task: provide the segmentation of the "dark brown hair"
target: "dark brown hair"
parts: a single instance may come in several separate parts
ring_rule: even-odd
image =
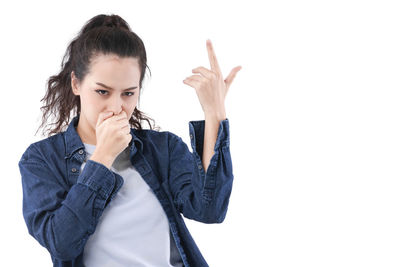
[[[81,108],[80,103],[80,97],[73,94],[71,86],[71,72],[74,71],[75,76],[79,81],[83,81],[84,77],[88,74],[91,60],[97,55],[102,54],[106,55],[110,54],[114,54],[120,57],[133,57],[138,59],[139,65],[141,72],[139,86],[140,94],[142,91],[142,84],[145,74],[146,68],[150,70],[147,65],[147,59],[145,47],[142,41],[130,28],[127,22],[119,16],[114,14],[108,15],[100,14],[87,21],[76,37],[72,41],[67,48],[61,64],[61,70],[59,74],[51,76],[46,83],[47,85],[47,91],[45,95],[40,101],[46,103],[39,109],[43,110],[42,122],[38,130],[47,122],[49,115],[52,114],[56,117],[55,127],[47,130],[48,136],[61,131],[64,125],[68,125],[71,117],[71,112],[73,112],[73,117],[80,113]],[[131,127],[142,130],[142,121],[146,120],[149,126],[153,131],[154,120],[148,117],[142,112],[135,107],[133,114],[129,121]],[[161,130],[157,125],[154,130]],[[151,125],[149,120],[153,121],[153,128]]]

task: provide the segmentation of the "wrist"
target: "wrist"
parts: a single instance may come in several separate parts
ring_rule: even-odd
[[[208,120],[217,120],[219,121],[224,120],[226,119],[226,115],[225,111],[215,111],[213,112],[206,112],[205,115],[205,119]]]
[[[89,159],[95,161],[104,165],[109,169],[110,169],[114,160],[112,157],[107,156],[103,153],[100,153],[95,151]]]

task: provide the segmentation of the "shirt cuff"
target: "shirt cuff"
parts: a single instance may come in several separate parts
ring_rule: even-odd
[[[189,121],[189,132],[192,150],[197,152],[202,159],[203,152],[204,136],[205,124],[205,120],[197,120],[193,121]],[[218,150],[222,147],[229,147],[230,143],[229,122],[228,118],[224,119],[226,120],[221,120],[218,131],[217,138],[214,148],[214,152]]]
[[[109,169],[104,165],[98,162],[88,159],[82,171],[77,180],[77,184],[78,183],[86,185],[95,191],[99,193],[102,198],[106,200],[106,204],[114,198],[118,190],[122,187],[123,183],[123,179],[120,175],[115,173]]]

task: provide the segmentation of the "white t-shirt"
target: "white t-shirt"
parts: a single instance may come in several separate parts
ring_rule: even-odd
[[[129,160],[129,146],[119,154],[110,169],[123,177],[124,183],[113,200],[109,204],[103,212],[96,227],[95,231],[89,238],[84,249],[83,261],[86,267],[149,266],[183,266],[181,258],[171,233],[166,215],[161,205],[152,190],[136,170]],[[81,170],[83,169],[87,159],[92,155],[95,149],[94,145],[84,143],[86,149],[87,155],[85,162],[81,165]]]

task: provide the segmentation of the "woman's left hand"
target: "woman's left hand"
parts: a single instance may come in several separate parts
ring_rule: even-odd
[[[206,43],[211,70],[201,66],[192,70],[193,73],[197,73],[200,75],[193,75],[186,78],[183,82],[195,89],[203,110],[206,115],[216,116],[225,118],[225,98],[229,88],[238,71],[242,68],[238,66],[232,69],[229,75],[224,80],[212,45],[209,39]]]

